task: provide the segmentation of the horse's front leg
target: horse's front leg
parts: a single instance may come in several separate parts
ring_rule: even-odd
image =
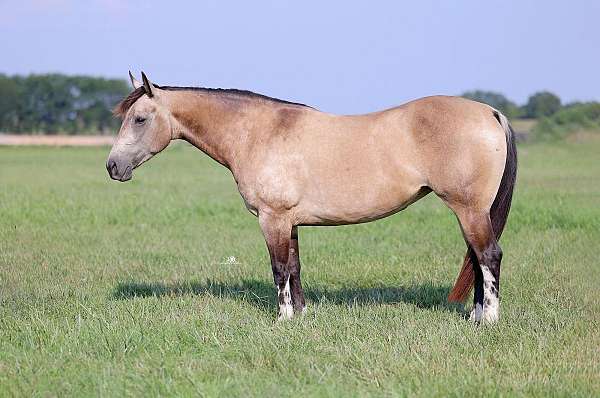
[[[298,231],[297,226],[293,226],[291,235],[290,252],[288,262],[288,267],[290,271],[290,282],[291,294],[294,311],[303,313],[306,308],[304,295],[301,283],[300,274],[301,267],[300,262],[299,254]]]
[[[294,306],[297,310],[304,308],[304,298],[300,282],[300,265],[298,255],[297,232],[286,215],[277,215],[266,212],[259,212],[259,222],[269,251],[275,286],[277,287],[279,309],[278,320],[287,319],[292,319],[294,312]]]

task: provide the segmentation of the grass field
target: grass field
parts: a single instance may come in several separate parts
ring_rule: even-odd
[[[499,324],[478,328],[465,320],[466,309],[444,301],[459,270],[465,248],[455,218],[432,194],[403,212],[376,223],[336,228],[302,228],[300,234],[303,276],[309,307],[306,315],[290,322],[274,323],[276,308],[268,255],[255,218],[246,211],[228,172],[188,145],[176,145],[142,167],[126,185],[110,181],[103,166],[109,148],[0,148],[0,396],[126,396],[151,395],[292,396],[296,394],[334,396],[395,395],[450,396],[477,395],[598,396],[600,392],[600,141],[522,146],[515,202],[502,242],[504,253]]]

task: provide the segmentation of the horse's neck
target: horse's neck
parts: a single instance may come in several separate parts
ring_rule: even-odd
[[[179,136],[204,152],[218,162],[234,171],[244,159],[253,135],[258,128],[260,123],[248,120],[254,113],[251,108],[251,104],[239,103],[228,98],[221,98],[218,94],[189,92],[182,91],[175,94],[171,101],[172,115],[180,126]]]

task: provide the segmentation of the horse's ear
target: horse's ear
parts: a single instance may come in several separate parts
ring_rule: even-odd
[[[147,95],[151,98],[154,96],[153,89],[153,85],[148,79],[144,72],[142,70],[141,75],[142,73],[142,79],[145,90]]]
[[[142,86],[142,83],[140,82],[136,79],[135,78],[131,72],[130,70],[129,72],[129,77],[132,85],[134,89],[136,89]]]

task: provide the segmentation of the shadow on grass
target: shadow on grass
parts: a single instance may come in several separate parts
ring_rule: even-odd
[[[461,306],[446,301],[451,286],[439,286],[427,283],[418,285],[406,286],[385,286],[357,288],[336,288],[304,287],[305,295],[308,300],[314,302],[327,302],[339,305],[355,306],[402,303],[408,303],[421,308],[461,312]],[[275,289],[272,284],[258,280],[243,280],[237,283],[219,282],[209,280],[203,283],[195,282],[166,283],[158,282],[151,283],[139,282],[122,282],[118,284],[113,292],[113,298],[119,300],[143,297],[179,296],[191,294],[196,295],[204,295],[208,294],[217,297],[225,297],[245,301],[259,308],[269,312],[274,312],[277,304]]]

